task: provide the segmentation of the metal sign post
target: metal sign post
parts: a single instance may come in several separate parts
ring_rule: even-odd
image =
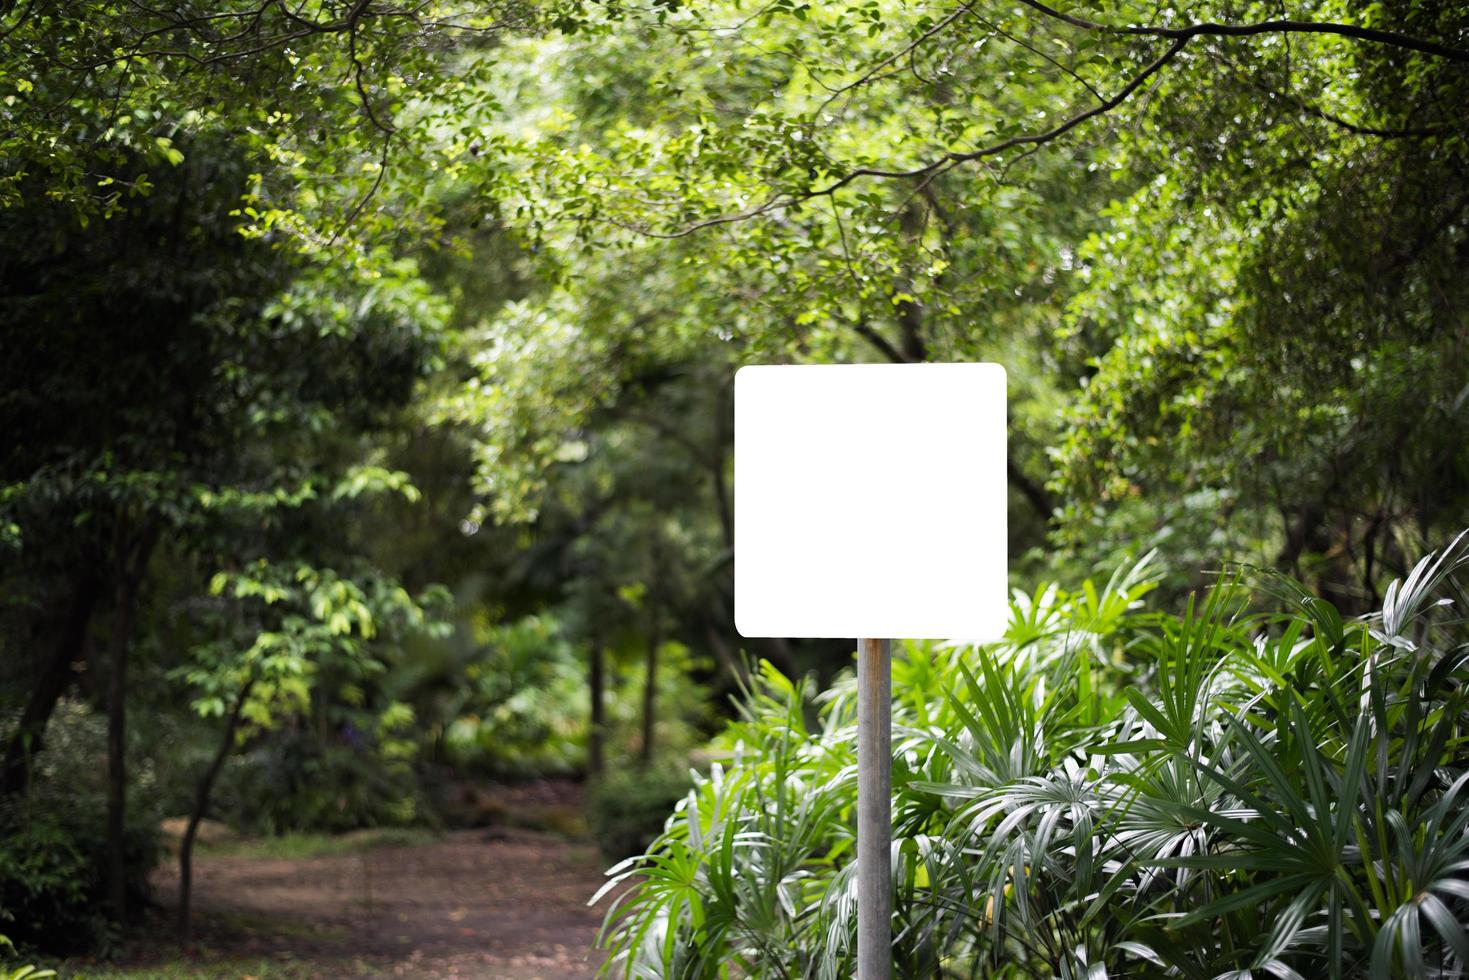
[[[857,817],[858,936],[857,941],[858,980],[890,980],[892,973],[891,928],[892,902],[891,865],[891,644],[889,640],[862,639],[858,641],[857,673],[858,693],[858,792]]]

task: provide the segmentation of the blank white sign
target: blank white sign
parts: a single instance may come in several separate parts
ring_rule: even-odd
[[[1006,374],[997,364],[919,364],[915,365],[755,366],[737,371],[735,388],[735,620],[742,636],[993,639],[1002,634],[1007,621],[1006,432]]]

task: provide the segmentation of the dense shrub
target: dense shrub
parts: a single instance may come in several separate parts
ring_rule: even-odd
[[[503,778],[567,775],[583,771],[586,764],[589,709],[586,654],[568,639],[565,627],[552,616],[540,615],[478,629],[479,644],[452,709],[453,719],[443,728],[443,758],[461,771]],[[667,641],[660,646],[656,681],[655,746],[660,757],[681,760],[708,739],[710,691],[696,679],[709,668],[680,643]],[[605,752],[610,759],[629,758],[639,755],[645,669],[643,640],[640,636],[608,651],[609,671],[604,703],[606,713]]]
[[[549,617],[531,616],[508,624],[479,627],[477,656],[465,667],[462,685],[454,708],[456,716],[444,727],[443,747],[447,760],[460,768],[500,777],[568,774],[583,764],[588,710],[584,663],[555,620]]]
[[[643,769],[631,768],[611,772],[595,780],[590,787],[587,799],[587,817],[589,830],[604,857],[610,861],[617,861],[644,852],[660,834],[669,810],[688,793],[690,778],[688,772],[663,768]]]
[[[894,661],[894,953],[900,977],[1459,977],[1469,966],[1469,685],[1469,635],[1455,578],[1467,561],[1461,538],[1444,554],[1423,559],[1368,619],[1345,621],[1332,606],[1277,576],[1232,577],[1177,616],[1146,612],[1138,601],[1149,588],[1145,566],[1118,575],[1104,588],[1016,595],[1005,641],[982,647],[907,643]],[[853,681],[849,675],[820,698],[820,724],[807,724],[808,690],[768,669],[726,738],[730,759],[697,783],[648,852],[613,876],[632,884],[609,914],[610,971],[652,977],[851,977],[855,924],[852,821],[855,796]]]
[[[428,815],[421,802],[422,791],[407,755],[411,756],[412,743],[396,754],[388,747],[398,740],[383,738],[369,718],[361,728],[345,727],[323,737],[320,732],[295,729],[271,732],[225,769],[210,810],[239,830],[250,834],[273,835],[300,832],[343,832],[361,828],[406,826],[419,822]]]
[[[104,721],[80,702],[62,701],[50,723],[46,745],[36,761],[36,777],[27,796],[0,807],[0,928],[19,945],[58,953],[104,949],[118,932],[107,916],[105,868],[107,864]],[[129,901],[133,906],[147,898],[147,874],[158,861],[157,809],[151,804],[152,772],[147,764],[136,767],[134,792],[130,796],[124,835],[124,861]]]

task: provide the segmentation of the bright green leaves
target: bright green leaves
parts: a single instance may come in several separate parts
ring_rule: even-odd
[[[239,701],[244,717],[258,728],[271,728],[283,715],[303,710],[319,675],[368,676],[383,671],[385,654],[411,634],[443,632],[438,618],[446,598],[437,590],[414,598],[395,582],[375,575],[355,579],[300,563],[273,564],[261,560],[237,572],[218,572],[210,582],[210,594],[232,600],[236,608],[221,621],[229,624],[222,639],[195,647],[192,663],[177,669],[173,674],[196,690],[194,709],[203,716],[222,716]],[[382,722],[394,731],[406,724],[401,717]]]
[[[360,465],[352,468],[331,492],[332,499],[355,499],[365,494],[397,493],[410,503],[417,502],[420,498],[419,490],[412,484],[410,475],[402,471],[389,470],[379,466]]]
[[[155,138],[154,142],[159,152],[170,165],[177,166],[184,162],[185,157],[182,151],[175,147],[171,139],[161,136]]]

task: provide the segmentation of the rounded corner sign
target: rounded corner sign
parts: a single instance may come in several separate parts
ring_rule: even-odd
[[[742,636],[994,639],[1003,633],[1007,621],[1006,430],[1006,374],[998,363],[870,365],[775,365],[741,367],[735,380],[735,625]]]

